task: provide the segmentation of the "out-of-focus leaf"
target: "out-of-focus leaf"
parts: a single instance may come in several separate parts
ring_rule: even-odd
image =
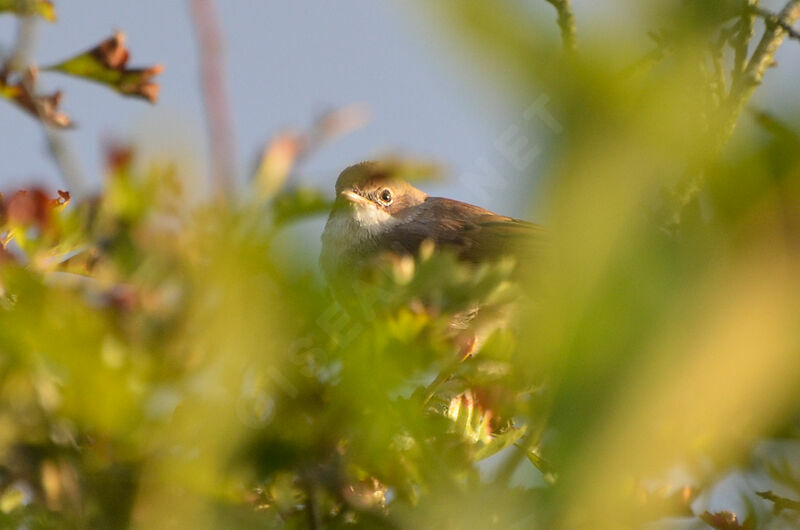
[[[54,6],[50,0],[0,0],[0,13],[5,12],[12,12],[18,15],[25,16],[37,15],[50,22],[56,21],[56,11]]]
[[[294,131],[285,131],[277,135],[268,145],[263,152],[257,169],[254,175],[254,185],[261,200],[266,200],[273,197],[284,185],[295,162],[307,145],[307,141],[305,137]]]
[[[369,108],[363,104],[353,104],[324,113],[316,120],[312,132],[312,136],[318,144],[332,141],[340,137],[365,126],[368,122],[370,118]]]
[[[276,197],[273,206],[273,218],[276,226],[280,226],[286,223],[302,219],[310,216],[328,212],[332,206],[331,202],[323,193],[316,189],[304,187],[301,187],[281,194]]]
[[[283,131],[270,141],[263,151],[253,177],[253,182],[257,196],[262,200],[270,199],[279,192],[298,163],[323,145],[364,126],[369,119],[368,109],[364,105],[354,104],[325,113],[317,119],[307,132],[292,130]]]
[[[36,94],[34,89],[37,76],[37,70],[31,67],[18,82],[8,82],[7,74],[0,75],[0,96],[10,101],[37,119],[48,125],[61,128],[65,128],[71,126],[71,120],[67,115],[59,110],[62,95],[60,90],[48,95]]]
[[[474,459],[477,461],[487,458],[507,448],[514,444],[523,436],[526,431],[526,427],[521,427],[519,428],[512,428],[505,432],[492,437],[491,441],[478,449],[474,454]]]
[[[0,227],[7,227],[11,229],[2,242],[6,244],[13,236],[15,228],[33,225],[43,230],[50,230],[54,212],[62,210],[70,200],[70,193],[59,189],[57,198],[50,198],[43,190],[37,188],[30,190],[19,190],[7,199],[0,192]]]
[[[93,48],[57,64],[47,67],[47,70],[60,72],[101,83],[115,90],[121,94],[145,99],[153,103],[157,100],[160,86],[153,81],[153,77],[163,72],[163,66],[158,64],[150,67],[142,68],[127,68],[129,52],[125,45],[125,34],[117,30],[114,35]]]
[[[558,476],[553,467],[547,460],[542,457],[537,448],[533,448],[529,449],[525,449],[525,454],[529,461],[542,473],[544,478],[547,482],[552,484],[556,482]]]

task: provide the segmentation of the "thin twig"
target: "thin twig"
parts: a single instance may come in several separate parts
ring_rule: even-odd
[[[37,38],[38,22],[34,17],[21,17],[17,27],[17,37],[12,51],[4,64],[4,70],[23,73],[32,62],[30,58],[33,54]]]
[[[571,0],[545,0],[549,3],[557,10],[558,16],[558,25],[560,29],[564,47],[567,52],[572,53],[576,51],[576,26],[574,14],[571,4]]]
[[[800,31],[794,29],[792,25],[781,19],[781,17],[767,10],[760,8],[754,8],[752,12],[764,20],[767,25],[777,25],[786,31],[789,38],[797,40],[800,40]]]
[[[41,113],[38,120],[42,125],[48,150],[60,172],[63,180],[74,200],[79,200],[88,190],[87,181],[80,168],[75,152],[66,142],[63,132],[47,125]],[[33,62],[31,58],[36,42],[38,23],[37,19],[33,17],[22,17],[19,22],[17,37],[13,50],[4,64],[3,69],[8,72],[12,71],[20,75],[25,90],[33,96],[36,89],[32,77],[24,75]],[[33,109],[39,113],[39,108],[34,105]]]
[[[761,497],[774,503],[774,509],[777,514],[784,509],[791,509],[800,512],[800,502],[798,501],[778,496],[771,491],[757,491],[756,494]]]
[[[225,87],[225,75],[222,33],[213,0],[189,0],[189,7],[193,20],[198,43],[202,75],[202,89],[204,94],[206,115],[209,137],[213,182],[216,193],[221,196],[227,196],[232,192],[235,178],[233,128]]]
[[[738,30],[732,39],[732,45],[734,49],[734,63],[732,77],[738,75],[746,69],[747,61],[748,45],[754,34],[754,27],[755,17],[752,12],[745,12],[740,19],[738,26]],[[759,0],[748,0],[748,8],[752,9],[757,6]]]
[[[763,35],[743,71],[734,77],[728,98],[721,107],[712,135],[709,160],[715,158],[731,137],[744,107],[762,81],[767,68],[773,64],[775,53],[788,34],[787,27],[791,27],[800,17],[800,0],[789,0],[773,23],[768,23]],[[670,222],[676,225],[680,222],[681,212],[691,201],[700,189],[702,167],[691,167],[683,183],[674,192],[677,208]]]
[[[728,102],[729,108],[720,139],[721,144],[726,143],[732,132],[744,106],[762,80],[766,70],[773,62],[776,52],[788,33],[786,27],[790,28],[800,17],[800,0],[790,0],[781,11],[774,23],[768,24],[761,39],[742,74],[734,79]]]
[[[711,56],[714,69],[714,82],[715,94],[717,98],[714,103],[721,104],[725,99],[727,92],[727,86],[723,62],[724,46],[728,36],[723,32],[717,41],[711,47]]]

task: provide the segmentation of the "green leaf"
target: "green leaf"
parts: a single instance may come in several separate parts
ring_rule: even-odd
[[[5,12],[12,12],[18,15],[25,16],[37,15],[50,22],[54,22],[57,18],[55,9],[51,1],[47,0],[0,0],[0,13]]]
[[[479,461],[487,458],[496,454],[517,442],[526,432],[526,427],[517,428],[512,428],[505,432],[496,436],[487,444],[477,450],[474,454],[474,460]]]
[[[552,465],[539,454],[538,449],[525,449],[518,445],[516,446],[523,450],[524,450],[528,459],[542,474],[545,481],[551,484],[555,483],[558,477],[552,467]]]
[[[310,188],[298,188],[280,194],[275,198],[273,206],[275,225],[280,226],[289,222],[298,220],[309,216],[316,215],[329,211],[332,205],[329,199],[322,193],[318,190]]]
[[[44,68],[44,70],[59,72],[79,77],[105,85],[124,95],[145,99],[154,104],[157,99],[160,86],[151,79],[163,71],[163,67],[159,65],[143,68],[130,68],[126,67],[129,57],[129,52],[125,45],[125,34],[117,31],[112,37],[102,42],[95,47],[55,65]]]

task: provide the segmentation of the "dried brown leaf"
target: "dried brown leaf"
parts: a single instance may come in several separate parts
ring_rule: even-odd
[[[717,530],[745,530],[747,527],[739,523],[737,516],[733,512],[727,511],[721,511],[712,513],[707,511],[699,516],[701,520],[702,520],[711,527]]]
[[[69,117],[59,110],[62,95],[60,91],[44,95],[35,93],[35,85],[37,77],[37,72],[35,68],[29,68],[23,77],[16,82],[9,83],[7,74],[0,75],[0,95],[13,103],[31,115],[44,123],[55,127],[64,128],[70,127],[72,123]]]
[[[144,68],[128,68],[127,65],[130,55],[129,51],[125,45],[125,34],[118,30],[113,36],[103,41],[94,47],[53,66],[47,67],[48,70],[60,72],[97,82],[110,87],[122,94],[145,99],[153,103],[157,100],[160,87],[152,79],[163,71],[163,66],[159,64]]]

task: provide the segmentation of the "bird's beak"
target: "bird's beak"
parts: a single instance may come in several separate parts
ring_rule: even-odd
[[[350,190],[344,190],[338,195],[347,201],[355,205],[361,205],[370,204],[369,200],[354,192]]]

